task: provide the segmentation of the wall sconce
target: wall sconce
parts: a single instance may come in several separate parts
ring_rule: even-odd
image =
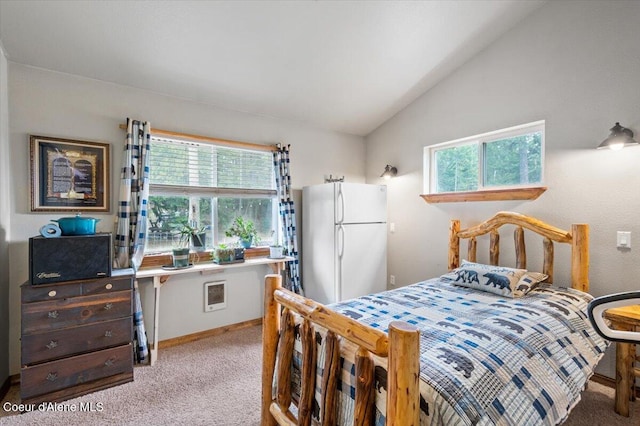
[[[619,150],[626,146],[636,145],[639,143],[633,139],[634,134],[631,130],[620,125],[617,121],[614,126],[610,129],[611,133],[597,148],[598,149],[608,148],[612,150]]]
[[[385,169],[382,175],[380,176],[387,180],[391,179],[391,177],[395,177],[397,174],[397,168],[393,166],[387,165],[386,165]]]

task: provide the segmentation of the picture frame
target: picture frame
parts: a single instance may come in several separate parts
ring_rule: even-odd
[[[110,144],[94,142],[30,135],[31,211],[37,211],[110,212],[110,207]]]

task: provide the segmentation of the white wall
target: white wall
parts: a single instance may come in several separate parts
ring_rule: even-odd
[[[37,234],[40,227],[51,219],[66,215],[30,212],[29,183],[29,134],[33,134],[110,143],[112,147],[112,199],[118,194],[118,173],[124,132],[117,127],[128,117],[150,120],[152,127],[175,131],[265,144],[279,142],[291,145],[292,186],[297,189],[310,184],[322,183],[325,175],[343,175],[352,182],[364,182],[364,138],[322,130],[301,124],[226,110],[107,83],[28,67],[9,62],[9,80],[11,124],[10,140],[11,210],[10,325],[10,363],[12,375],[19,372],[20,305],[19,286],[28,279],[28,238]],[[188,275],[173,278],[162,287],[160,334],[161,340],[261,317],[262,277],[271,270],[266,267],[255,267],[213,276]],[[228,309],[203,313],[203,282],[226,278],[229,288]],[[153,302],[149,284],[140,283],[149,336],[151,332],[150,314]],[[90,214],[101,219],[96,229],[100,232],[112,232],[114,215]],[[115,212],[115,198],[111,206]]]
[[[396,233],[390,235],[388,269],[401,286],[445,273],[447,265],[448,222],[450,218],[460,218],[463,226],[475,224],[501,210],[512,210],[535,216],[568,230],[571,223],[590,223],[591,293],[597,296],[615,292],[638,289],[640,233],[640,146],[618,152],[594,150],[616,121],[640,133],[640,45],[637,32],[640,24],[640,2],[573,1],[569,2],[550,2],[367,137],[367,182],[376,181],[385,163],[398,166],[399,177],[389,182],[389,220],[396,223]],[[545,183],[548,189],[537,201],[527,201],[426,204],[419,196],[422,191],[422,151],[424,146],[537,120],[546,120],[546,160]],[[615,246],[617,230],[632,231],[631,251],[619,251]],[[556,263],[556,283],[568,283],[569,271]],[[613,378],[613,357],[609,355],[598,370]],[[568,259],[568,253],[557,261]]]
[[[10,180],[9,131],[8,94],[7,71],[8,66],[3,47],[0,41],[0,387],[4,384],[9,374],[9,302],[8,298],[9,292],[9,262],[8,249],[10,214]]]

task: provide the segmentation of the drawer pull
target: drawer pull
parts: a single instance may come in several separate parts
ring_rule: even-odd
[[[105,361],[104,365],[108,367],[110,367],[114,365],[115,358],[111,358],[106,361]]]
[[[51,290],[48,294],[49,297],[52,297],[56,296],[57,292],[55,290]]]
[[[58,318],[59,314],[57,310],[53,311],[49,311],[48,314],[48,318],[52,318],[53,319]]]
[[[111,290],[113,286],[111,283],[109,283],[105,285],[105,287],[107,290]]]
[[[112,303],[107,303],[104,308],[105,310],[109,310],[112,309],[113,305]]]
[[[106,330],[108,331],[105,331],[104,337],[112,337],[112,331],[110,330]]]
[[[46,347],[51,350],[52,349],[56,348],[58,346],[58,342],[53,340],[48,344],[47,343]]]
[[[58,377],[57,372],[49,372],[46,378],[47,381],[54,382]]]

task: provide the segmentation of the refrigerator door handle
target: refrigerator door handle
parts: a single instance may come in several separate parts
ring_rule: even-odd
[[[343,191],[342,184],[339,183],[338,186],[338,197],[337,197],[339,201],[338,206],[337,205],[339,215],[338,215],[337,219],[337,223],[342,223],[344,222],[345,210],[345,199]]]
[[[341,289],[343,277],[343,266],[344,246],[345,240],[344,236],[345,234],[344,225],[340,224],[337,231],[338,234],[337,239],[338,247],[337,252],[338,256],[337,263],[338,261],[337,270],[337,278],[335,281],[334,286],[336,301],[342,301],[342,289]]]

